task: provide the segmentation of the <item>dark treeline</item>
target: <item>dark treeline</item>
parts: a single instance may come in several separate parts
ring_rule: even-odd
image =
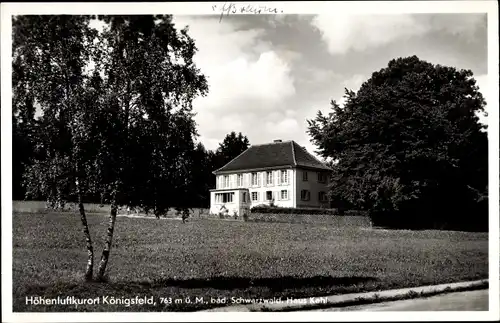
[[[216,150],[207,150],[203,144],[199,142],[195,145],[191,155],[192,161],[193,193],[190,198],[190,207],[195,208],[209,208],[210,204],[210,189],[215,188],[215,177],[213,171],[223,166],[250,146],[248,138],[241,133],[230,132],[224,139]],[[28,200],[32,199],[41,200],[46,200],[48,197],[42,194],[33,196],[27,194],[25,177],[25,172],[32,164],[36,153],[34,148],[35,142],[32,141],[28,131],[44,131],[34,116],[30,120],[30,125],[19,120],[19,116],[13,116],[13,200]],[[85,195],[85,203],[104,203],[103,195],[96,193],[89,193]],[[74,195],[68,194],[65,202],[76,203],[78,198]],[[135,194],[144,194],[141,192],[135,192]]]

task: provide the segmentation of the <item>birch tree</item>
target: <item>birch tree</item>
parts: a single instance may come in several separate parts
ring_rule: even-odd
[[[99,16],[104,26],[102,32],[90,27],[91,21],[96,21],[96,17],[82,16],[22,16],[14,18],[14,112],[31,120],[33,107],[40,106],[42,117],[35,123],[35,157],[24,175],[28,197],[44,197],[54,206],[76,199],[86,241],[88,260],[85,278],[93,279],[94,252],[84,207],[84,199],[97,194],[111,205],[108,227],[96,276],[97,280],[104,280],[111,249],[118,207],[124,205],[152,210],[158,216],[172,208],[187,215],[193,188],[193,153],[197,134],[191,102],[198,96],[207,94],[208,88],[206,79],[195,66],[193,57],[197,50],[186,29],[178,31],[174,27],[170,16]]]
[[[85,90],[88,79],[83,71],[90,59],[95,31],[89,27],[90,16],[18,16],[13,18],[13,114],[21,116],[33,123],[31,140],[34,144],[35,154],[31,164],[26,170],[24,176],[27,196],[32,198],[45,197],[51,207],[62,207],[66,201],[76,198],[86,244],[88,259],[85,277],[88,280],[92,279],[94,253],[83,202],[90,184],[87,175],[90,159],[86,150],[89,145],[87,131],[89,117]],[[43,112],[39,121],[33,121],[36,106]]]
[[[112,130],[101,137],[102,156],[113,156],[103,161],[101,165],[108,175],[105,184],[109,189],[104,192],[111,205],[111,210],[105,243],[98,270],[98,279],[102,279],[105,273],[110,253],[115,225],[118,205],[140,206],[147,211],[152,210],[157,217],[172,207],[185,214],[189,206],[189,195],[192,188],[192,178],[189,170],[196,132],[196,125],[193,119],[192,102],[197,96],[207,94],[208,88],[206,80],[194,63],[193,58],[197,50],[193,40],[189,37],[187,29],[175,30],[171,16],[159,15],[135,16],[100,16],[99,19],[106,24],[103,33],[103,44],[107,58],[103,60],[105,85],[109,112],[107,124],[112,124]]]

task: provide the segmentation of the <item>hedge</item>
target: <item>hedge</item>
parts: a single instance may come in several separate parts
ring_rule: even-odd
[[[258,213],[252,213],[243,220],[249,222],[279,223],[304,224],[323,224],[341,228],[357,228],[361,227],[368,228],[373,227],[370,218],[366,216],[335,216],[323,214],[317,214],[313,215],[309,214],[284,214],[264,213],[266,214]]]
[[[321,208],[323,209],[315,208],[296,208],[282,207],[260,206],[256,206],[250,209],[251,213],[257,213],[266,214],[270,213],[275,214],[294,214],[323,215],[339,215],[338,209],[331,209]]]

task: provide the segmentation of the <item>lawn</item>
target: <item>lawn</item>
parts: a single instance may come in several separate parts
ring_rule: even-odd
[[[342,229],[322,224],[259,223],[203,219],[194,219],[184,224],[180,221],[169,219],[147,219],[118,217],[109,266],[109,281],[105,283],[82,283],[82,276],[86,261],[85,245],[78,214],[65,213],[14,213],[13,218],[13,311],[187,311],[223,305],[210,303],[212,300],[235,297],[254,298],[293,297],[316,296],[479,279],[488,277],[488,233],[476,233],[433,231],[395,231],[355,228]],[[153,297],[156,305],[128,306],[117,304],[81,305],[77,307],[66,305],[40,306],[26,304],[26,296],[93,298],[106,296],[117,298],[142,296]],[[106,215],[97,213],[87,215],[96,250],[96,262],[99,258],[108,219]],[[180,301],[164,302],[170,298]]]

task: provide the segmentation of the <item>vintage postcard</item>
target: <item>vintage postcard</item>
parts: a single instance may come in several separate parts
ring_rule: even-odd
[[[308,2],[2,3],[2,320],[7,322],[276,320],[289,321],[495,320],[499,319],[498,4],[493,1],[419,1],[355,2]]]

